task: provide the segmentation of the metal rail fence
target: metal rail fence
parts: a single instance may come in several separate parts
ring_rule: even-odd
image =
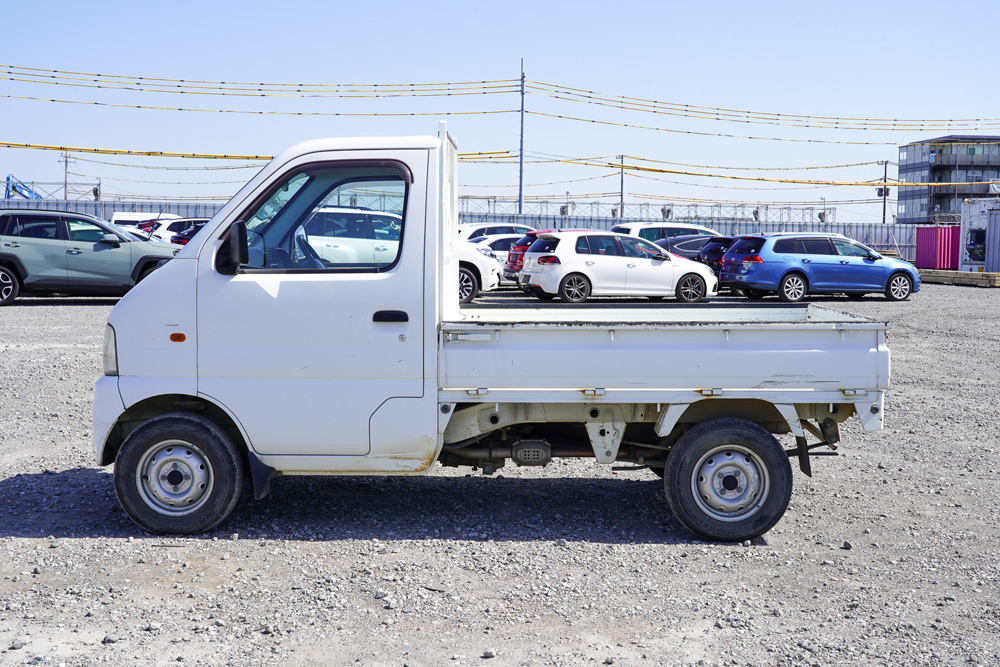
[[[721,216],[702,215],[688,218],[679,208],[677,216],[672,215],[666,222],[694,223],[709,227],[721,233],[733,235],[782,232],[805,232],[838,233],[881,251],[893,251],[909,261],[914,261],[916,254],[916,226],[909,225],[866,223],[840,223],[829,219],[825,222],[788,219],[749,219],[739,216]],[[109,220],[115,212],[169,213],[183,217],[211,217],[223,207],[223,203],[176,201],[167,200],[132,202],[117,200],[85,201],[9,199],[0,203],[0,207],[43,210],[58,210],[82,213]],[[459,220],[463,223],[525,224],[540,229],[578,228],[607,229],[622,222],[664,222],[662,217],[657,218],[644,216],[623,218],[604,215],[564,215],[481,213],[459,212]],[[771,215],[778,209],[770,208]]]

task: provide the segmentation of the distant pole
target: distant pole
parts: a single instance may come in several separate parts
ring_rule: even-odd
[[[525,77],[522,57],[521,62],[520,93],[521,98],[520,115],[520,136],[519,159],[519,182],[518,207],[517,211],[519,215],[523,214],[524,195],[523,190],[524,156],[524,129],[525,107]]]
[[[884,225],[886,222],[886,213],[887,193],[886,189],[887,183],[887,167],[888,161],[883,161],[884,172],[883,177],[883,197],[882,224]]]
[[[64,200],[69,200],[68,191],[68,169],[69,153],[65,152],[63,156],[64,158]]]
[[[624,155],[620,155],[620,203],[619,218],[623,220],[625,211],[624,206]]]

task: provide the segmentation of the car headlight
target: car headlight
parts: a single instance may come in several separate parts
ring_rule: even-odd
[[[496,259],[495,253],[492,248],[486,247],[478,247],[479,252],[486,256],[491,258]]]
[[[118,374],[116,335],[115,331],[111,325],[107,323],[105,331],[103,347],[103,364],[104,374],[110,376],[117,376]]]

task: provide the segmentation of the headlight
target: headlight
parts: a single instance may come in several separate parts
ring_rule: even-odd
[[[103,347],[103,366],[104,374],[110,376],[118,376],[118,370],[116,336],[115,329],[108,323],[106,326]]]
[[[482,247],[478,247],[479,252],[486,256],[491,258],[496,259],[496,256],[493,250],[487,246]]]

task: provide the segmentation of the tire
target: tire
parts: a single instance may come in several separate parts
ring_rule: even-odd
[[[156,269],[156,265],[148,266],[141,271],[137,278],[136,285],[144,280]]]
[[[675,295],[678,300],[685,303],[694,303],[703,299],[707,291],[705,280],[701,276],[692,273],[682,276],[678,283],[675,291]]]
[[[741,288],[740,291],[748,300],[755,301],[762,300],[766,296],[766,292],[762,290],[758,290],[750,288]]]
[[[807,282],[804,276],[799,273],[791,273],[783,277],[779,285],[778,295],[781,300],[787,302],[798,302],[807,294],[808,288]]]
[[[244,481],[244,462],[241,454],[224,431],[216,424],[196,414],[177,412],[158,416],[143,423],[127,437],[117,457],[114,474],[114,485],[120,504],[131,519],[146,531],[158,534],[191,534],[204,532],[216,526],[228,516],[239,501]]]
[[[903,301],[909,298],[912,291],[913,284],[911,278],[904,273],[898,272],[891,275],[887,283],[886,288],[884,293],[887,300],[894,301]]]
[[[680,437],[667,458],[664,484],[668,504],[675,517],[691,531],[705,538],[720,541],[740,541],[752,539],[765,533],[778,522],[785,512],[791,496],[792,474],[788,456],[774,437],[759,425],[744,419],[734,418],[717,418],[699,424]]]
[[[459,271],[459,289],[460,303],[469,303],[479,295],[479,282],[474,273],[469,268],[461,267]]]
[[[583,275],[578,273],[574,273],[563,278],[559,287],[559,296],[564,302],[571,303],[582,303],[591,295],[591,285],[589,280]]]
[[[14,301],[20,292],[20,282],[18,277],[13,270],[5,266],[0,266],[0,306],[8,305]]]

